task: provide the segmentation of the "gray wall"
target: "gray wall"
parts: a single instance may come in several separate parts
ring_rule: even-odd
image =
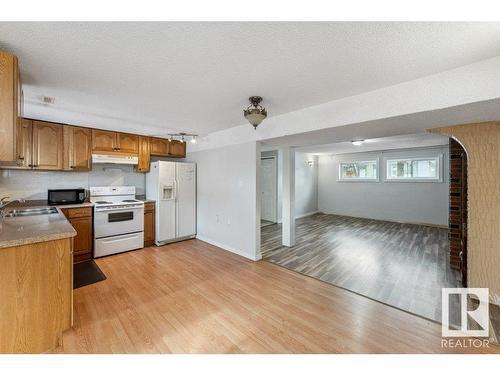
[[[439,225],[448,225],[449,165],[448,146],[429,148],[380,152],[358,153],[350,155],[323,155],[319,157],[318,198],[318,206],[319,210],[326,213],[410,223],[425,223]],[[385,172],[384,157],[408,157],[433,156],[443,154],[443,182],[384,182]],[[379,158],[379,182],[338,182],[338,162],[354,158]]]

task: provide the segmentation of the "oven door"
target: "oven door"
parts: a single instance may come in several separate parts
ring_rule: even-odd
[[[109,209],[101,209],[103,210],[96,209],[94,216],[94,237],[97,238],[119,235],[144,231],[144,205],[137,206]]]

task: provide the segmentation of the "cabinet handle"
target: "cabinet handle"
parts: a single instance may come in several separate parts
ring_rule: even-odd
[[[75,169],[77,167],[75,166],[70,166],[71,169]]]
[[[24,160],[25,158],[21,156],[18,156],[18,160]]]

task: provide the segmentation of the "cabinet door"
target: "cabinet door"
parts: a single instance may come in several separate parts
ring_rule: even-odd
[[[130,134],[123,133],[119,133],[117,134],[118,138],[118,142],[117,151],[118,151],[122,153],[129,153],[138,154],[139,150],[139,136]]]
[[[144,246],[150,246],[154,245],[155,235],[155,216],[154,203],[148,203],[145,205],[144,222]]]
[[[29,168],[32,163],[32,121],[27,119],[19,119],[17,124],[16,143],[16,150],[17,164],[16,162],[18,168]]]
[[[111,152],[115,151],[118,147],[117,138],[117,134],[116,132],[92,129],[92,151],[100,151]]]
[[[74,238],[73,247],[75,255],[87,254],[92,252],[92,217],[79,217],[70,219],[70,222],[74,229],[76,230],[77,234]]]
[[[79,171],[91,171],[91,129],[71,126],[64,126],[65,148],[65,169]]]
[[[15,143],[17,114],[17,72],[17,59],[13,55],[0,51],[0,161],[14,162],[16,158],[15,155]]]
[[[150,168],[150,145],[149,138],[147,137],[141,137],[143,136],[139,137],[139,157],[137,169],[138,172],[149,172]]]
[[[170,156],[174,157],[183,158],[186,156],[186,142],[182,142],[177,140],[172,140],[170,144],[170,148],[169,152]]]
[[[169,141],[164,139],[156,138],[150,138],[150,145],[151,151],[149,152],[153,155],[164,156],[168,156],[169,148]]]
[[[63,127],[62,125],[38,121],[33,121],[33,168],[47,170],[63,170]]]

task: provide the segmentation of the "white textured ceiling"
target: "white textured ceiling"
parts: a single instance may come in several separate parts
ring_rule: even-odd
[[[445,108],[437,110],[413,113],[405,115],[322,129],[273,138],[260,141],[262,151],[273,150],[286,146],[291,146],[302,152],[335,154],[348,152],[350,140],[361,139],[369,140],[382,139],[389,141],[385,146],[377,142],[369,142],[362,147],[367,150],[380,150],[392,148],[422,147],[446,143],[440,135],[425,135],[427,129],[449,126],[450,124],[477,123],[491,121],[497,121],[500,117],[500,98]]]
[[[19,55],[25,93],[27,115],[56,121],[160,135],[173,131],[187,131],[205,134],[245,123],[241,111],[249,95],[262,95],[270,116],[276,115],[429,75],[500,55],[500,23],[199,23],[0,23],[0,48]],[[43,95],[55,97],[54,105],[43,106],[39,102]]]
[[[373,138],[367,139],[359,146],[353,145],[351,141],[342,142],[298,148],[296,151],[318,155],[333,155],[386,150],[401,149],[436,146],[448,144],[449,140],[446,136],[428,133],[419,133],[417,134],[402,135],[389,137]]]

